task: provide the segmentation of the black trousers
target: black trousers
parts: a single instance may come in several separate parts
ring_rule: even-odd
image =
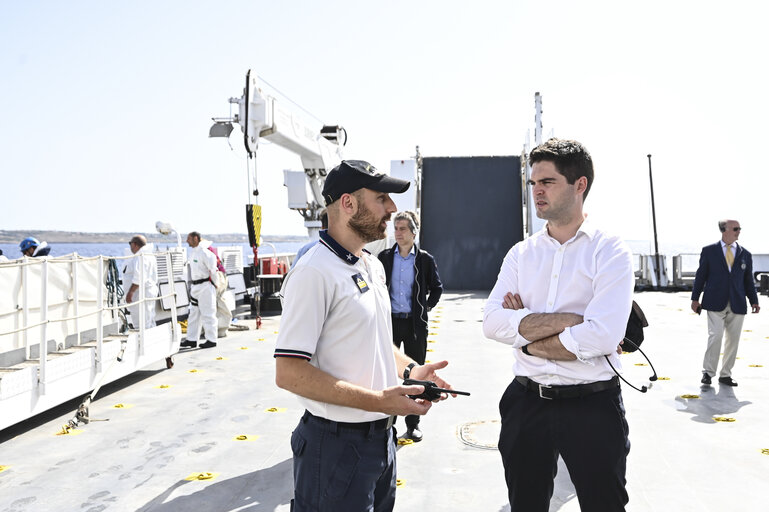
[[[418,335],[415,331],[413,318],[398,318],[392,317],[393,333],[393,343],[399,349],[403,343],[405,354],[421,365],[424,364],[426,357],[427,341],[425,335]],[[407,428],[414,428],[418,427],[420,419],[420,415],[407,415],[406,420]]]
[[[627,423],[620,388],[606,390],[582,397],[551,400],[541,398],[538,393],[529,390],[514,380],[506,390],[500,402],[501,426],[499,450],[503,460],[511,512],[547,512],[553,492],[558,456],[563,458],[575,487],[582,512],[607,512],[624,511],[629,498],[625,489],[626,458],[630,448]]]

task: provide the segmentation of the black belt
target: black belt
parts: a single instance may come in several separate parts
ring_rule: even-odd
[[[200,284],[207,282],[210,282],[210,278],[202,278],[204,279],[192,280],[191,282],[193,285]]]
[[[378,420],[366,422],[354,423],[332,421],[325,418],[313,415],[309,411],[305,411],[302,420],[306,422],[307,420],[311,419],[325,425],[335,425],[339,427],[348,428],[367,431],[372,430],[378,431],[381,430],[389,430],[392,426],[394,422],[394,417],[392,416]]]
[[[406,319],[411,318],[412,315],[409,313],[392,313],[392,318],[401,319]]]
[[[552,386],[540,384],[526,377],[516,375],[515,380],[521,384],[528,390],[538,393],[541,398],[550,400],[554,399],[575,398],[584,396],[606,390],[619,387],[619,379],[615,376],[609,380],[577,385],[562,385]]]

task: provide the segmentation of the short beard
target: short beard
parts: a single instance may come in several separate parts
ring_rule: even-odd
[[[348,222],[349,228],[365,243],[371,242],[384,239],[386,235],[386,227],[382,228],[381,223],[388,219],[376,219],[370,210],[364,205],[362,201],[358,201],[359,207],[357,212],[352,216]]]

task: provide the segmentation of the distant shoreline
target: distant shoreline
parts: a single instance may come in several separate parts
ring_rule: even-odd
[[[0,243],[18,243],[25,238],[30,236],[49,243],[116,243],[127,242],[136,232],[117,232],[103,233],[33,230],[24,231],[20,230],[0,230]],[[237,233],[209,234],[203,233],[203,237],[214,242],[228,242],[249,243],[247,234]],[[262,235],[262,240],[266,242],[283,242],[304,241],[308,240],[308,236],[288,235]],[[144,233],[149,242],[167,242],[175,239],[175,235],[164,235],[157,233]],[[184,242],[187,233],[180,233]]]

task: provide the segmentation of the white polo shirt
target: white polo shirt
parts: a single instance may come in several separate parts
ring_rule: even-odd
[[[311,248],[289,272],[282,285],[283,311],[274,357],[298,357],[309,361],[312,365],[337,378],[368,389],[381,390],[398,384],[397,369],[393,352],[390,297],[387,290],[384,268],[377,258],[364,251],[361,258],[355,257],[323,231],[320,242]],[[300,402],[314,415],[339,422],[360,422],[377,420],[388,416],[383,413],[373,412],[311,400],[300,396]]]

